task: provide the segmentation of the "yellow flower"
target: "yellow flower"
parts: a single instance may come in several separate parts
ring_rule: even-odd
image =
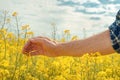
[[[80,75],[78,74],[76,75],[69,75],[67,78],[67,80],[81,80],[80,77]]]
[[[52,66],[59,67],[59,62],[55,61],[51,64],[54,65]]]
[[[30,26],[27,24],[25,25],[24,25],[21,27],[23,31],[24,30],[29,29]]]
[[[0,69],[0,77],[9,77],[10,75],[9,71],[6,69]]]
[[[5,29],[0,29],[0,33],[4,34],[4,36],[7,32],[7,29],[3,28]]]
[[[65,35],[66,34],[70,34],[70,30],[64,30]]]
[[[64,42],[65,42],[65,38],[63,38],[59,41]]]
[[[20,67],[20,69],[21,71],[25,71],[27,66],[24,65]]]
[[[111,76],[112,74],[112,70],[108,68],[107,70],[106,68],[106,72],[108,76]]]
[[[93,53],[89,54],[93,57],[97,57],[102,55],[98,52]]]
[[[8,69],[4,70],[4,75],[7,76],[10,74],[8,70],[6,70]]]
[[[9,66],[9,61],[5,60],[3,60],[0,64],[2,65],[0,66],[7,67]]]
[[[116,73],[119,77],[120,75],[120,68],[118,67],[116,71]]]
[[[31,31],[27,32],[27,34],[31,35],[35,34]]]
[[[13,12],[12,16],[17,16],[19,14],[17,12]]]
[[[11,32],[10,31],[7,35],[8,38],[12,38],[14,35],[15,34]]]
[[[97,76],[100,77],[104,77],[108,74],[105,73],[107,72],[102,71],[98,72]]]
[[[77,40],[78,38],[78,36],[73,36],[71,40]]]
[[[56,76],[53,80],[66,80],[61,74],[60,76]]]

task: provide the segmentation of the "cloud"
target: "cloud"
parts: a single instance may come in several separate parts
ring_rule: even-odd
[[[83,6],[87,8],[90,7],[99,7],[99,4],[97,3],[88,1],[88,2],[82,4]]]
[[[0,3],[0,9],[6,9],[12,11],[18,11],[20,18],[21,16],[22,24],[28,23],[26,24],[30,24],[34,32],[38,35],[50,36],[52,27],[51,23],[55,23],[58,29],[58,33],[59,33],[65,29],[69,29],[73,32],[72,33],[82,36],[83,32],[82,31],[84,27],[88,32],[88,34],[89,36],[93,34],[93,32],[95,33],[108,29],[103,25],[110,24],[114,21],[114,17],[116,13],[120,6],[116,2],[112,2],[109,4],[103,2],[105,1],[99,0],[51,0],[53,1],[49,0],[11,0],[7,1],[5,0],[1,0]]]
[[[59,4],[57,5],[62,6],[75,6],[80,4],[77,2],[72,1],[68,0],[58,0],[59,2]]]
[[[101,2],[99,3],[106,4],[120,4],[120,0],[98,0]]]
[[[75,11],[77,12],[81,12],[87,14],[104,14],[106,12],[104,8],[98,7],[100,8],[93,7],[95,8],[85,8],[85,7],[82,9],[78,7],[78,9],[77,7]]]
[[[91,20],[100,20],[100,17],[90,17]]]
[[[108,11],[108,16],[109,15],[111,14],[112,17],[114,12],[115,13],[118,9],[119,11],[120,0],[106,0],[108,1],[104,0],[81,0],[83,1],[79,0],[58,0],[62,3],[59,4],[64,4],[66,6],[70,6],[74,7],[75,11],[77,12],[81,12],[87,14],[106,14]],[[111,10],[111,13],[109,13],[110,12]]]

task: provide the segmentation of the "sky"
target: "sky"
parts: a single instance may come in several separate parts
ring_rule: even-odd
[[[97,34],[108,29],[108,27],[112,24],[115,19],[116,14],[117,12],[120,8],[120,0],[0,0],[0,9],[3,10],[7,10],[11,12],[15,12],[14,11],[18,12],[20,18],[23,24],[29,24],[31,28],[35,33],[35,35],[47,36],[51,36],[52,29],[52,25],[50,24],[54,23],[57,28],[57,34],[61,34],[63,31],[67,29],[71,31],[71,34],[76,35],[77,35],[82,38],[83,38],[84,34],[83,35],[83,30],[87,31],[86,32],[87,37],[92,35]]]

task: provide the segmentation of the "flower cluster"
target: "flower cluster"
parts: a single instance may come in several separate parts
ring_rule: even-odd
[[[65,57],[65,56],[53,58],[40,55],[41,56],[28,57],[22,54],[21,52],[25,42],[32,34],[33,37],[33,32],[29,31],[29,25],[23,25],[20,32],[23,32],[18,34],[21,36],[17,37],[17,36],[14,32],[10,31],[6,28],[4,28],[0,29],[0,80],[120,80],[120,55],[116,54],[116,53],[111,55],[103,56],[101,56],[99,52],[93,53],[91,53],[91,55],[86,54],[81,57]],[[71,40],[75,40],[79,37],[76,36],[73,36]],[[70,31],[69,30],[65,30],[65,34],[70,33]],[[17,17],[17,13],[14,13],[13,16]],[[18,39],[19,37],[19,41]],[[18,44],[19,42],[19,46]]]

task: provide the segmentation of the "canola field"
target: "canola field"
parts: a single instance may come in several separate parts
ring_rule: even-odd
[[[33,33],[30,29],[30,26],[25,24],[26,25],[19,25],[18,14],[17,12],[7,14],[9,13],[5,11],[4,11],[0,21],[1,21],[0,24],[0,80],[120,80],[120,55],[116,53],[110,55],[102,56],[101,56],[99,52],[93,53],[91,54],[93,55],[88,55],[87,53],[81,57],[71,57],[67,56],[55,57],[49,57],[40,55],[38,56],[29,56],[29,57],[22,54],[22,49],[25,43],[29,38],[34,36],[34,31]],[[14,27],[15,31],[13,30],[9,27],[11,23],[14,23]],[[70,39],[72,40],[76,40],[78,36],[74,36]],[[64,33],[68,35],[69,34],[69,30],[65,30]],[[65,42],[65,38],[63,38],[59,41],[64,42]]]

